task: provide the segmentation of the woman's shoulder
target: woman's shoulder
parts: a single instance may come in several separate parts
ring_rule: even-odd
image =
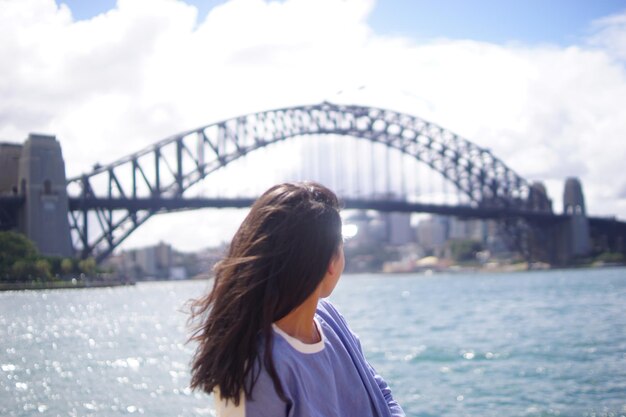
[[[320,299],[318,303],[316,314],[329,324],[334,324],[343,327],[347,327],[347,323],[345,319],[335,306],[329,300],[325,299]]]
[[[318,313],[327,314],[340,315],[340,314],[335,306],[327,299],[321,299],[318,301],[317,310]]]
[[[328,335],[330,337],[334,335],[346,347],[351,346],[351,348],[361,351],[360,342],[358,337],[351,329],[346,320],[343,316],[331,302],[325,299],[323,299],[318,302],[317,315],[326,326],[328,326],[330,331]]]

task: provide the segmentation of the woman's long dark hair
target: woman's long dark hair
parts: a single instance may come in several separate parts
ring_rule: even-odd
[[[279,397],[285,397],[272,357],[272,323],[282,318],[306,300],[316,289],[326,273],[329,263],[341,244],[341,223],[338,200],[334,193],[322,185],[310,182],[280,184],[269,189],[254,204],[233,238],[227,256],[216,265],[212,291],[203,297],[192,301],[190,321],[194,329],[190,340],[199,343],[191,364],[191,387],[210,393],[217,387],[222,398],[238,404],[242,390],[249,398],[262,366],[268,371]],[[263,358],[260,357],[259,341],[263,342]]]

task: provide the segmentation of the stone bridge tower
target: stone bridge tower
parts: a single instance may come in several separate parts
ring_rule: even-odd
[[[569,251],[572,256],[583,256],[588,255],[591,249],[589,222],[587,218],[584,197],[581,182],[576,178],[568,178],[565,183],[563,199],[563,213],[571,216],[569,220],[568,231]]]
[[[68,257],[73,255],[68,218],[68,198],[66,188],[65,166],[60,145],[54,136],[30,134],[22,148],[17,175],[17,192],[25,197],[25,201],[18,219],[18,230],[32,240],[42,254],[48,255]]]

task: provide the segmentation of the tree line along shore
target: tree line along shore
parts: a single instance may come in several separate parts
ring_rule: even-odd
[[[130,283],[120,281],[111,270],[99,268],[93,258],[82,259],[51,256],[45,256],[39,253],[34,243],[19,233],[2,231],[0,235],[0,290],[38,289],[45,288],[69,288],[92,287],[116,285]]]

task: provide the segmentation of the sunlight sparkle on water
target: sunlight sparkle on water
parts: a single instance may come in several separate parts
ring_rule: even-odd
[[[551,415],[626,417],[624,400],[626,325],[622,302],[626,296],[626,269],[534,272],[509,274],[436,274],[432,277],[382,274],[344,276],[331,298],[362,341],[365,355],[392,387],[394,396],[410,416],[422,415],[484,417]],[[212,396],[189,389],[189,362],[195,346],[186,344],[185,315],[179,309],[185,302],[206,290],[207,282],[147,282],[124,288],[38,292],[0,293],[0,415],[9,417],[44,415],[143,416],[215,416]]]

